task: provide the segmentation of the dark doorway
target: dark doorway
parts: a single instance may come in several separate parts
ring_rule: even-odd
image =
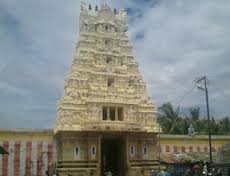
[[[124,168],[125,160],[124,155],[125,157],[124,147],[124,143],[122,139],[116,138],[114,139],[102,139],[101,144],[102,149],[101,154],[101,162],[102,176],[105,176],[106,171],[107,172],[111,172],[113,176],[124,176]]]

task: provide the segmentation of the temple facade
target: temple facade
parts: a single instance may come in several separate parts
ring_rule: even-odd
[[[58,153],[56,143],[56,135],[52,129],[43,130],[39,129],[0,129],[0,144],[10,155],[0,155],[0,176],[30,176],[34,175],[39,176],[53,176],[60,167],[57,169],[57,157]],[[188,169],[188,167],[184,167],[186,163],[191,165],[199,161],[205,162],[209,161],[209,148],[208,135],[196,135],[192,137],[188,135],[160,135],[159,139],[160,149],[158,155],[161,161],[161,168],[165,165],[170,167],[173,166],[182,166],[177,171],[183,171],[183,169],[181,168]],[[230,136],[212,136],[212,141],[213,161],[218,164],[229,163],[230,159],[230,152],[229,148],[230,140]],[[81,167],[73,160],[69,160],[69,166],[75,167],[75,171],[77,170],[83,172],[86,170],[83,166],[84,162],[83,161]],[[68,172],[64,175],[74,175],[73,172]],[[90,166],[96,161],[89,161]],[[93,174],[93,171],[88,171],[88,175]],[[72,156],[74,152],[73,149],[68,149],[72,151]]]
[[[57,151],[57,172],[62,176],[72,175],[75,176],[103,176],[107,173],[111,173],[115,176],[137,176],[148,175],[149,171],[157,165],[157,135],[160,129],[156,121],[156,107],[151,101],[146,91],[146,86],[142,76],[138,69],[138,65],[132,53],[132,48],[128,38],[127,32],[128,28],[127,21],[127,13],[123,10],[111,10],[107,3],[102,1],[101,8],[96,7],[92,9],[91,4],[88,8],[82,1],[80,16],[80,27],[79,38],[76,47],[73,60],[68,77],[65,81],[64,90],[64,95],[60,100],[58,106],[55,131]]]

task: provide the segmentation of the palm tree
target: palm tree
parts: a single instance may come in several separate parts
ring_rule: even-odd
[[[185,115],[187,120],[188,120],[191,125],[192,123],[193,128],[194,126],[195,131],[199,131],[200,126],[201,128],[200,119],[200,108],[198,107],[190,107],[188,111],[189,111],[189,114],[187,115]]]
[[[183,133],[180,125],[181,119],[179,116],[179,108],[178,106],[175,110],[171,103],[164,103],[163,105],[158,108],[159,112],[158,121],[162,128],[163,132],[163,133],[170,134],[179,134]]]
[[[219,129],[218,133],[221,135],[226,134],[224,135],[229,135],[230,133],[230,118],[228,117],[224,117],[224,118],[220,120],[219,125]]]

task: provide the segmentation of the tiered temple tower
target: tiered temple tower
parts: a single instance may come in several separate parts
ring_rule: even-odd
[[[80,176],[104,176],[104,172],[110,172],[116,176],[139,176],[147,174],[156,164],[157,156],[157,138],[156,136],[159,131],[159,127],[156,121],[156,108],[152,103],[146,91],[145,83],[138,69],[138,65],[135,60],[132,54],[132,48],[129,42],[127,34],[127,13],[123,10],[111,10],[109,6],[103,1],[100,9],[97,7],[87,7],[83,2],[81,3],[80,24],[80,34],[70,71],[65,83],[64,95],[61,99],[58,105],[56,125],[55,129],[57,145],[58,159],[57,171],[64,176],[69,175]]]

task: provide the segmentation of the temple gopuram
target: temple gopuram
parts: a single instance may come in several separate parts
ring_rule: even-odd
[[[97,6],[93,11],[91,5],[86,7],[84,3],[81,4],[79,38],[68,77],[65,81],[64,95],[60,100],[58,107],[55,131],[57,144],[57,171],[62,176],[69,174],[79,176],[84,176],[88,175],[99,176],[109,172],[117,176],[139,176],[147,173],[157,165],[157,135],[159,131],[159,127],[156,121],[156,106],[151,102],[146,90],[146,86],[137,64],[132,53],[132,48],[127,35],[128,26],[127,21],[127,13],[123,10],[111,10],[107,3],[102,1],[100,9]]]
[[[55,129],[0,129],[0,176],[117,176],[149,176],[151,170],[155,168],[160,169],[165,167],[171,172],[179,175],[198,167],[202,170],[202,164],[209,161],[209,140],[208,135],[177,135],[161,134],[161,129],[157,122],[157,110],[147,93],[146,86],[135,59],[132,53],[132,48],[127,35],[128,28],[127,15],[124,9],[111,9],[106,2],[102,1],[101,6],[92,7],[81,2],[79,38],[74,51],[74,56],[70,70],[64,85],[64,93],[58,102]],[[212,146],[213,166],[221,168],[224,172],[223,176],[227,176],[230,172],[230,136],[212,135]]]

